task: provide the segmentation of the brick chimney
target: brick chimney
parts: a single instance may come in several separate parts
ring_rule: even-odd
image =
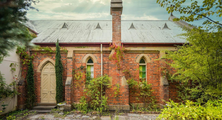
[[[112,43],[118,46],[121,46],[121,18],[123,6],[122,5],[122,0],[111,0],[111,10],[110,10],[112,17]]]

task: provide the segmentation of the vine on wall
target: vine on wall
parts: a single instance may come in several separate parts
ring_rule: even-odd
[[[75,81],[76,79],[75,86],[75,87],[84,88],[84,90],[83,90],[85,95],[80,98],[79,104],[74,105],[74,107],[83,112],[86,113],[91,111],[94,110],[99,112],[102,113],[102,111],[106,110],[108,106],[107,101],[108,98],[105,96],[104,92],[106,88],[109,88],[109,79],[108,75],[105,75],[101,77],[94,78],[92,79],[89,74],[87,78],[87,74],[85,66],[80,66],[79,68],[73,69],[73,76]],[[84,79],[83,76],[86,75],[86,76]],[[83,87],[84,86],[86,87]]]
[[[140,79],[140,81],[138,81],[134,80],[133,76],[130,72],[129,70],[125,70],[122,72],[124,72],[126,76],[128,76],[127,82],[129,86],[129,88],[133,94],[137,94],[136,93],[139,95],[135,98],[138,100],[141,99],[144,104],[144,108],[148,109],[149,110],[155,109],[157,108],[155,96],[153,96],[154,89],[153,91],[152,88],[152,84],[146,83],[148,82],[144,79]],[[132,96],[131,94],[130,96]]]
[[[37,54],[36,53],[31,55],[27,49],[26,47],[22,47],[18,46],[17,49],[16,53],[19,54],[23,65],[29,65],[30,61],[34,59],[34,58]],[[45,54],[49,54],[56,53],[56,50],[54,50],[50,47],[46,47],[36,46],[32,49],[37,50],[40,52],[38,53]],[[69,51],[67,49],[62,47],[60,50],[66,53]]]
[[[118,46],[114,44],[112,44],[111,46],[110,44],[110,49],[115,51],[114,52],[111,56],[109,56],[110,61],[111,60],[115,60],[114,61],[116,64],[118,69],[120,69],[121,65],[120,67],[120,61],[123,60],[124,54],[125,47],[124,49],[123,44],[122,46]]]

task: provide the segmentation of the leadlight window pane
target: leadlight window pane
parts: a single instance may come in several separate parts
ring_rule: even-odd
[[[91,58],[86,62],[89,63],[93,63],[92,59]]]
[[[94,66],[92,65],[87,65],[87,74],[90,75],[91,78],[94,78]]]
[[[145,61],[146,60],[142,59],[141,58],[140,63],[145,63]]]
[[[140,65],[139,68],[139,78],[146,78],[146,66],[144,65]]]

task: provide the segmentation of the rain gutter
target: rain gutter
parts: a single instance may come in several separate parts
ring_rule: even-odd
[[[102,51],[103,53],[102,49],[103,45],[101,43],[101,76],[103,76],[103,54]]]
[[[154,47],[158,46],[160,47],[169,46],[173,46],[182,45],[186,43],[121,43],[125,46],[123,47],[152,47],[156,46]],[[60,46],[67,47],[76,47],[83,46],[96,47],[100,47],[101,45],[102,44],[103,44],[103,47],[109,47],[110,45],[110,43],[63,43],[59,43]],[[55,45],[55,43],[34,43],[35,45],[48,46],[54,47]]]

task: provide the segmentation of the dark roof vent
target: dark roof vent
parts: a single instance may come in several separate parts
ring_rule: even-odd
[[[68,28],[68,26],[65,22],[62,27],[63,28]]]
[[[170,29],[166,23],[165,22],[163,29],[162,27],[162,31],[164,29],[169,29],[170,31]]]
[[[129,29],[136,29],[133,24],[134,23],[132,23]]]
[[[101,29],[99,22],[96,27],[96,29]]]

